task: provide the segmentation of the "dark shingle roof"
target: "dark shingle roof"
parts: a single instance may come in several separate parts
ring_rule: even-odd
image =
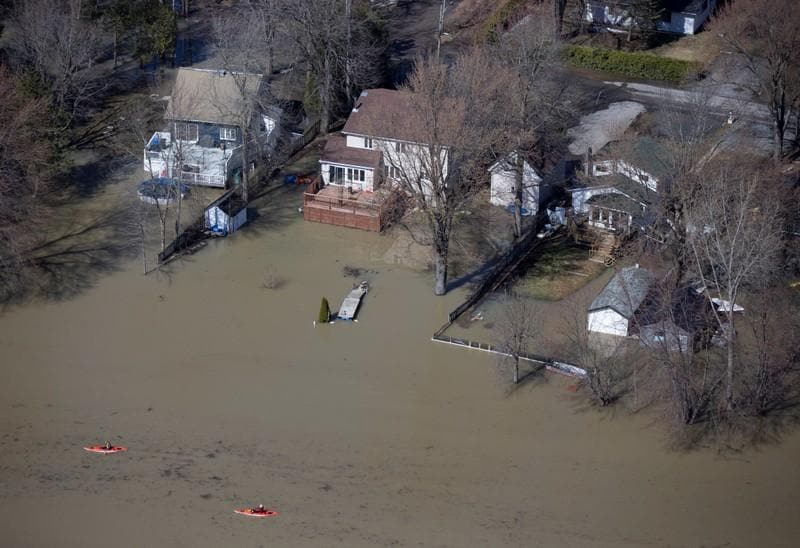
[[[383,155],[377,150],[364,149],[346,146],[346,137],[340,134],[329,136],[320,159],[321,162],[325,162],[349,165],[369,168],[374,169],[378,169]]]
[[[625,318],[631,318],[644,300],[654,279],[653,275],[648,271],[637,266],[625,267],[613,277],[599,294],[594,299],[589,307],[589,312],[609,308],[613,309]]]
[[[416,141],[415,136],[410,134],[407,125],[400,122],[408,119],[413,107],[410,93],[387,89],[370,89],[362,92],[355,102],[354,107],[342,131],[343,133],[411,141]]]

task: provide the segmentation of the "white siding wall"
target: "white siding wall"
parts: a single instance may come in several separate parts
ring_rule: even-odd
[[[205,226],[209,229],[216,227],[224,230],[228,233],[234,232],[244,225],[247,219],[247,210],[245,207],[233,217],[229,216],[217,206],[209,208],[205,210]]]
[[[500,169],[498,168],[492,172],[491,176],[490,191],[490,203],[494,205],[505,206],[514,202],[515,173],[513,171]],[[535,214],[538,210],[539,196],[539,178],[533,174],[533,177],[527,170],[523,177],[523,207]]]
[[[614,310],[606,308],[601,310],[593,311],[588,313],[587,329],[591,332],[596,332],[620,336],[628,336],[628,320]]]
[[[658,192],[658,183],[657,179],[647,172],[636,167],[621,160],[610,160],[597,162],[593,166],[593,176],[604,176],[611,175],[615,173],[621,174],[655,192]]]
[[[352,186],[355,190],[374,191],[374,170],[368,168],[348,166],[340,164],[333,164],[325,162],[321,162],[321,169],[322,179],[325,185],[345,186],[343,187]],[[344,184],[338,184],[330,180],[330,165],[343,168],[345,171],[345,180],[348,167],[351,169],[363,169],[365,172],[365,179],[363,182],[359,181],[348,182],[346,179]]]

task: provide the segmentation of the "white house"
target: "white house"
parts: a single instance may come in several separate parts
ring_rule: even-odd
[[[259,113],[254,104],[261,90],[262,78],[260,74],[238,73],[218,70],[179,68],[164,118],[169,128],[154,133],[145,146],[143,158],[143,168],[153,176],[178,178],[184,183],[218,187],[225,187],[228,180],[242,169],[241,153],[243,141],[241,130],[243,120],[247,118],[254,132],[263,143],[276,136],[276,121],[270,116]]]
[[[517,158],[516,153],[512,153],[504,158],[494,163],[488,170],[490,174],[490,203],[499,206],[513,205],[515,201],[516,166]],[[524,160],[523,165],[522,183],[523,187],[522,208],[532,214],[536,214],[542,204],[541,200],[546,199],[542,190],[542,178],[539,174],[528,162]]]
[[[689,35],[697,33],[709,17],[716,4],[716,0],[661,0],[664,7],[661,19],[657,24],[658,30],[672,33]],[[585,18],[590,23],[609,27],[611,31],[622,29],[626,30],[635,24],[635,13],[631,10],[631,0],[587,0]]]
[[[385,89],[368,89],[360,94],[340,135],[331,136],[327,142],[320,160],[322,179],[325,185],[336,185],[350,188],[355,191],[373,192],[383,181],[393,182],[402,178],[408,180],[422,175],[426,167],[425,157],[428,152],[426,144],[419,141],[403,121],[408,119],[413,107],[411,93]],[[446,150],[443,163],[446,167]]]
[[[644,301],[654,281],[654,277],[650,272],[637,266],[623,268],[615,275],[595,298],[588,308],[587,321],[587,327],[588,331],[620,336],[627,336],[632,334],[632,321],[635,314]]]

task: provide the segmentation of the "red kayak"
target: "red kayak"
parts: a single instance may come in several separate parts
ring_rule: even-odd
[[[251,508],[235,509],[234,511],[235,513],[248,516],[255,517],[272,517],[278,514],[276,511],[267,509]]]
[[[95,453],[106,454],[122,452],[127,451],[127,447],[116,446],[112,446],[108,448],[104,445],[95,445],[91,446],[84,447],[84,450]]]

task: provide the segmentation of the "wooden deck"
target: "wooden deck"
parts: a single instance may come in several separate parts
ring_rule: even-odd
[[[304,220],[371,231],[380,232],[387,222],[389,211],[384,207],[385,197],[377,192],[356,192],[350,193],[340,187],[329,186],[316,193],[304,193]]]

